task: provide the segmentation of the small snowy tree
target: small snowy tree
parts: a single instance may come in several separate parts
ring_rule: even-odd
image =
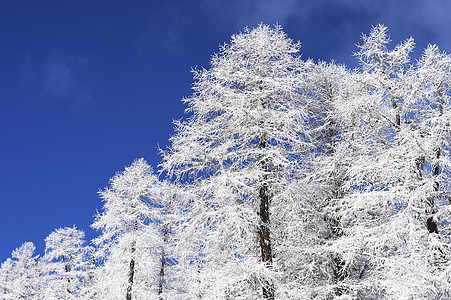
[[[37,255],[34,255],[35,248],[34,244],[30,242],[26,242],[12,252],[12,262],[13,266],[11,270],[11,265],[10,261],[6,266],[9,270],[8,274],[13,275],[8,279],[9,285],[9,289],[6,299],[43,299],[44,277],[43,275],[42,264]]]
[[[103,265],[99,273],[97,284],[101,296],[110,299],[140,299],[152,297],[157,294],[160,268],[161,251],[164,238],[158,228],[162,214],[159,193],[159,182],[157,177],[152,174],[152,169],[144,159],[137,159],[123,172],[119,173],[110,180],[110,187],[99,193],[105,203],[103,213],[98,213],[92,227],[101,231],[101,235],[93,241],[98,245],[103,257]]]
[[[12,295],[12,291],[11,288],[13,281],[14,276],[13,269],[14,266],[12,261],[9,257],[6,261],[1,264],[0,271],[0,298],[3,299],[11,299]]]
[[[48,275],[47,280],[46,299],[77,299],[81,286],[83,280],[89,248],[84,245],[84,232],[74,227],[66,227],[54,230],[45,240],[46,242],[45,258],[46,263],[45,267]]]

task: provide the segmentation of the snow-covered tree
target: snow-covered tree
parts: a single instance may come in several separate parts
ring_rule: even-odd
[[[384,25],[375,26],[368,35],[363,35],[356,54],[361,66],[353,71],[333,62],[301,61],[299,53],[300,45],[289,39],[278,25],[271,27],[262,24],[236,35],[213,56],[209,69],[194,70],[193,95],[184,100],[189,118],[177,122],[170,148],[163,152],[162,172],[168,175],[168,181],[160,181],[144,159],[138,159],[111,179],[109,187],[99,193],[105,205],[92,225],[101,235],[93,241],[97,248],[83,246],[84,233],[74,227],[57,229],[46,238],[46,252],[43,260],[38,258],[33,243],[24,243],[0,266],[0,299],[156,299],[160,300],[225,299],[328,299],[451,299],[451,225],[449,205],[451,198],[451,56],[430,44],[416,63],[409,59],[415,43],[411,37],[390,50],[387,29]]]
[[[160,184],[157,177],[152,174],[152,169],[144,159],[137,159],[124,171],[117,174],[110,181],[110,187],[100,192],[104,204],[103,213],[98,213],[92,227],[101,231],[101,235],[93,241],[97,244],[103,260],[103,267],[98,271],[97,287],[101,298],[116,299],[151,299],[156,298],[159,290],[159,281],[161,253],[164,238],[159,227],[162,215],[160,199]]]
[[[44,277],[43,267],[38,255],[35,255],[35,248],[34,244],[30,242],[26,242],[12,252],[12,259],[5,262],[2,266],[2,281],[3,279],[8,286],[3,286],[3,291],[0,291],[0,295],[2,295],[3,299],[32,299],[43,299]]]
[[[81,281],[79,284],[78,298],[83,299],[101,299],[97,290],[99,286],[98,283],[101,272],[96,255],[96,249],[93,247],[88,247],[88,250],[86,254],[88,258],[87,259],[84,264]]]
[[[14,267],[13,262],[9,257],[6,261],[1,264],[0,271],[0,298],[3,299],[11,299],[12,295],[12,293],[11,288],[14,276],[14,272],[13,267]]]
[[[341,264],[336,296],[363,299],[433,299],[444,299],[448,297],[446,274],[448,266],[449,243],[447,234],[439,234],[440,228],[446,229],[447,214],[440,214],[445,218],[438,222],[438,211],[447,211],[447,207],[436,205],[437,195],[449,195],[449,176],[444,172],[449,164],[449,152],[442,157],[442,147],[449,136],[445,116],[450,102],[446,99],[447,89],[447,58],[427,69],[424,62],[430,60],[430,50],[426,50],[425,55],[416,66],[411,64],[409,57],[414,45],[413,39],[409,39],[390,50],[386,47],[390,40],[383,25],[375,26],[368,36],[364,35],[362,44],[357,55],[361,63],[361,69],[353,75],[345,98],[335,110],[337,116],[341,116],[341,129],[336,149],[346,149],[348,160],[342,158],[339,151],[334,153],[326,166],[339,163],[345,167],[340,196],[334,197],[328,210],[337,222],[337,236],[330,241],[330,248]],[[431,131],[440,132],[440,138],[432,136]],[[442,88],[437,92],[430,86]],[[434,120],[439,120],[441,125],[436,126]],[[440,177],[442,191],[438,191]],[[432,79],[436,73],[442,74]]]
[[[77,299],[83,279],[88,257],[90,249],[84,245],[84,232],[74,227],[66,227],[54,230],[45,240],[46,246],[44,259],[46,263],[45,267],[48,275],[46,282],[46,299]]]
[[[304,230],[304,234],[310,238],[310,247],[305,249],[304,256],[305,263],[300,265],[295,271],[306,287],[305,298],[324,299],[331,299],[342,294],[340,285],[344,278],[343,272],[344,261],[340,254],[330,248],[329,244],[342,235],[339,225],[339,219],[334,215],[337,207],[335,203],[346,195],[347,173],[355,158],[353,149],[358,142],[357,137],[352,135],[355,130],[356,119],[361,117],[363,107],[353,108],[353,101],[360,97],[359,85],[355,80],[356,75],[348,70],[345,66],[320,61],[311,65],[307,74],[308,88],[307,86],[309,124],[311,139],[314,145],[313,155],[309,155],[309,163],[308,176],[298,183],[306,189],[302,194],[306,194],[312,204],[310,216],[315,215],[313,226],[311,221]],[[303,276],[298,275],[301,269]]]
[[[306,203],[298,197],[300,190],[293,184],[294,178],[302,176],[305,162],[304,155],[310,151],[309,134],[306,124],[305,98],[303,94],[305,63],[299,59],[299,44],[288,39],[280,26],[259,25],[255,28],[233,36],[230,43],[221,47],[219,53],[213,56],[210,69],[194,70],[194,92],[192,96],[184,100],[192,116],[185,121],[176,122],[176,133],[171,139],[171,147],[164,155],[162,167],[172,176],[181,181],[187,179],[192,183],[195,190],[190,209],[190,223],[185,232],[193,253],[187,258],[191,267],[197,259],[198,276],[194,281],[200,285],[194,293],[200,297],[226,299],[238,299],[255,298],[274,299],[278,282],[278,271],[283,271],[282,261],[273,257],[285,257],[286,243],[282,235],[288,232],[279,226],[295,226],[294,222],[285,225],[283,221],[295,216]],[[298,222],[304,217],[296,216]]]
[[[402,235],[406,236],[404,244],[397,252],[398,258],[389,261],[388,265],[392,271],[388,280],[390,290],[393,297],[408,299],[413,296],[419,299],[448,299],[451,294],[449,274],[451,264],[449,214],[450,185],[451,179],[449,171],[451,164],[450,152],[451,124],[450,93],[449,89],[451,81],[451,56],[439,51],[436,45],[429,45],[425,50],[421,59],[407,72],[405,82],[406,89],[401,112],[401,129],[399,133],[399,152],[405,163],[412,170],[410,178],[406,176],[402,187],[407,190],[404,197],[402,211],[405,216],[398,224],[403,230]],[[390,279],[395,277],[401,279],[402,284],[392,285]],[[418,290],[417,286],[427,287]],[[411,266],[406,270],[405,265]]]

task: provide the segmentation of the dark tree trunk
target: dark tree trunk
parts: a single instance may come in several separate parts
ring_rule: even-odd
[[[438,233],[437,225],[435,221],[434,222],[433,217],[429,217],[426,222],[427,228],[430,234],[431,233]]]
[[[127,287],[126,300],[131,300],[132,298],[132,289],[134,280],[135,266],[134,254],[136,250],[136,243],[137,242],[133,241],[131,247],[131,257],[129,265],[128,285]],[[138,226],[138,222],[136,219],[133,225],[133,231],[137,232]]]
[[[165,282],[164,275],[165,277],[165,269],[166,261],[165,252],[166,251],[162,250],[161,259],[160,271],[159,276],[158,295],[161,295],[163,292],[163,290]],[[162,299],[161,297],[158,299]]]
[[[270,268],[272,267],[272,255],[270,233],[269,225],[270,223],[269,212],[270,198],[268,186],[267,181],[267,173],[269,172],[269,168],[268,163],[266,159],[261,159],[261,167],[265,174],[261,183],[259,191],[259,198],[260,202],[259,213],[261,224],[258,231],[260,247],[261,251],[261,258],[262,262],[266,263],[267,267]],[[272,283],[266,282],[266,284],[262,287],[263,291],[263,298],[265,299],[274,300],[274,287]],[[259,144],[260,149],[266,148],[266,140],[262,139]]]
[[[392,98],[392,108],[396,110],[395,123],[394,122],[396,131],[399,131],[400,129],[401,121],[400,114],[398,108],[398,104],[397,106],[396,100],[393,96],[389,96]]]
[[[440,185],[438,181],[439,171],[439,165],[438,161],[440,157],[441,153],[441,151],[440,147],[437,147],[435,154],[435,156],[437,160],[434,165],[433,168],[433,174],[435,179],[434,186],[434,191],[437,192],[438,192],[439,188]]]
[[[134,273],[135,263],[134,259],[131,259],[129,265],[128,287],[127,288],[126,300],[131,300],[132,298],[132,289],[134,278]],[[135,248],[132,248],[132,252],[134,252]]]
[[[260,212],[259,212],[262,223],[260,226],[259,232],[261,251],[261,257],[263,262],[267,262],[270,266],[272,263],[272,257],[270,239],[270,231],[268,227],[269,223],[269,198],[267,194],[268,192],[268,188],[266,184],[263,184],[260,189],[260,195],[259,193],[260,201]]]
[[[166,256],[164,246],[162,249],[161,257],[161,261],[159,277],[158,291],[159,299],[161,300],[162,298],[161,296],[163,292],[163,290],[165,283],[165,274],[166,260]],[[168,232],[167,225],[165,225],[164,228],[163,235],[163,239],[165,245],[167,241],[167,236]]]
[[[71,259],[69,259],[69,262],[66,262],[66,258],[63,254],[62,259],[62,260],[65,266],[65,271],[66,273],[71,271],[71,267],[70,262]],[[69,285],[69,287],[65,289],[69,294],[73,294],[73,290],[72,292],[70,288],[69,288],[70,286],[71,280],[68,276],[67,278],[67,281]]]
[[[436,194],[439,190],[440,184],[438,180],[439,172],[439,165],[438,160],[440,157],[441,151],[440,147],[437,147],[435,152],[435,156],[437,160],[434,164],[433,167],[433,173],[435,180],[433,185],[434,191]],[[429,233],[438,233],[437,223],[434,220],[432,216],[428,218],[426,223]],[[434,204],[434,201],[435,195],[431,200],[431,206],[435,205]]]

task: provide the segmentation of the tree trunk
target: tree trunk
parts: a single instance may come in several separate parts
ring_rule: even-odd
[[[130,260],[129,267],[129,273],[128,284],[129,282],[127,289],[126,300],[131,300],[132,298],[132,293],[131,295],[133,283],[134,278],[134,274],[135,262],[133,258]],[[135,248],[132,248],[132,252],[134,252]]]
[[[158,291],[159,299],[161,300],[162,298],[161,296],[163,292],[163,290],[165,283],[165,274],[166,260],[166,256],[164,247],[163,245],[161,256],[161,261],[159,277]],[[165,225],[164,228],[163,234],[163,238],[164,244],[166,244],[168,231],[167,225]]]
[[[165,280],[164,278],[165,274],[165,269],[166,261],[165,252],[166,251],[162,250],[161,259],[160,272],[159,276],[158,295],[160,295],[164,292],[163,291]],[[158,299],[162,299],[161,295]]]
[[[126,300],[131,300],[132,298],[132,289],[134,280],[135,266],[134,254],[136,250],[136,241],[133,241],[131,247],[131,257],[129,265],[128,285],[127,287]],[[137,232],[138,226],[138,222],[136,219],[133,226],[133,231]]]
[[[269,168],[268,163],[266,159],[261,159],[261,167],[265,174],[263,177],[259,191],[259,197],[260,203],[259,214],[261,222],[258,232],[259,236],[259,240],[261,252],[261,260],[265,263],[268,268],[272,268],[272,255],[270,234],[269,223],[270,225],[269,210],[270,199],[268,185],[266,181],[267,179],[267,173],[269,172]],[[274,300],[274,287],[272,283],[266,282],[262,288],[263,292],[263,298],[265,299]],[[266,140],[262,139],[259,144],[260,149],[266,148]]]
[[[433,167],[433,173],[435,180],[433,185],[434,191],[437,194],[439,190],[440,184],[438,180],[439,172],[439,165],[438,160],[440,157],[441,151],[440,147],[437,147],[435,151],[435,156],[437,160],[434,164]],[[434,220],[432,216],[428,218],[426,223],[429,233],[438,233],[437,223]],[[430,200],[432,208],[432,213],[435,213],[433,206],[435,201],[434,200],[435,196]]]

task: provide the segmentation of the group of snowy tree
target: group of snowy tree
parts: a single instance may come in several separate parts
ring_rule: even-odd
[[[300,44],[289,39],[279,26],[263,25],[236,35],[212,57],[209,69],[194,70],[193,94],[185,99],[187,119],[175,122],[175,133],[170,139],[170,148],[161,151],[160,179],[143,159],[136,160],[110,180],[110,186],[99,193],[105,205],[91,226],[101,232],[90,246],[85,244],[84,233],[74,227],[57,229],[47,237],[45,255],[35,255],[33,243],[24,243],[0,267],[0,299],[230,299],[451,299],[451,293],[451,142],[451,57],[433,45],[428,46],[419,60],[413,62],[409,59],[415,44],[412,37],[390,49],[387,28],[380,24],[364,35],[355,55],[361,64],[353,71],[342,65],[301,59]]]

